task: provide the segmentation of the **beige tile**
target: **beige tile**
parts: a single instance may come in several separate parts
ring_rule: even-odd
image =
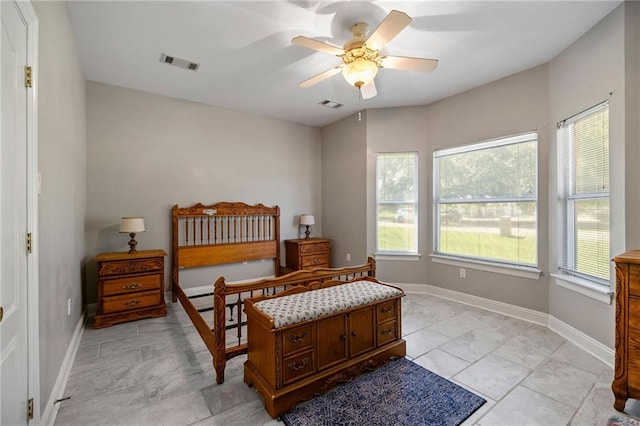
[[[498,400],[511,390],[519,383],[530,373],[529,369],[518,364],[503,359],[493,355],[488,355],[465,369],[453,377],[454,380],[463,384],[486,395],[492,399]]]
[[[435,373],[447,379],[453,376],[465,368],[470,365],[470,363],[445,352],[435,349],[413,360],[414,362]]]
[[[474,330],[467,333],[441,346],[440,349],[466,361],[471,362],[475,362],[489,353],[498,347],[500,343],[499,339],[481,334]]]
[[[416,358],[445,343],[451,339],[428,329],[422,329],[411,334],[404,336],[406,341],[407,353],[411,358]]]

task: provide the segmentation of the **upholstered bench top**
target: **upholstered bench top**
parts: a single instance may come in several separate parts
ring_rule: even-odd
[[[304,292],[260,301],[253,306],[274,320],[274,328],[278,328],[327,315],[351,308],[367,304],[403,294],[399,289],[386,285],[363,280],[316,290],[312,290]]]

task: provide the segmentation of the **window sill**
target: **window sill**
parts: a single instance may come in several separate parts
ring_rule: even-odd
[[[523,278],[539,280],[542,274],[542,271],[536,268],[511,265],[507,265],[489,262],[472,260],[450,256],[432,254],[430,255],[432,262],[467,268],[474,270],[478,270],[506,275],[514,276]]]
[[[382,252],[378,253],[374,253],[374,257],[376,261],[411,261],[416,262],[420,260],[422,256],[420,253],[399,253]]]
[[[555,284],[559,286],[578,293],[606,304],[611,305],[613,293],[609,288],[593,283],[585,279],[579,278],[568,274],[552,273],[551,276],[555,278]]]

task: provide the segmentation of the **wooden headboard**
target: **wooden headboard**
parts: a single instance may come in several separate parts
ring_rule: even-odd
[[[197,204],[189,207],[181,207],[174,205],[172,209],[172,263],[173,289],[179,285],[179,269],[237,263],[267,259],[274,259],[274,273],[277,277],[280,273],[280,211],[278,206],[270,207],[259,204],[251,206],[241,202],[220,202],[212,205]],[[172,301],[176,301],[175,290]]]

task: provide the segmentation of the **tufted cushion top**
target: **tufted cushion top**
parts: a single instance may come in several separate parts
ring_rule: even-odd
[[[363,280],[316,290],[312,290],[300,293],[259,301],[253,306],[273,319],[274,323],[274,328],[278,328],[327,315],[351,308],[367,304],[403,294],[399,289],[386,285]]]

